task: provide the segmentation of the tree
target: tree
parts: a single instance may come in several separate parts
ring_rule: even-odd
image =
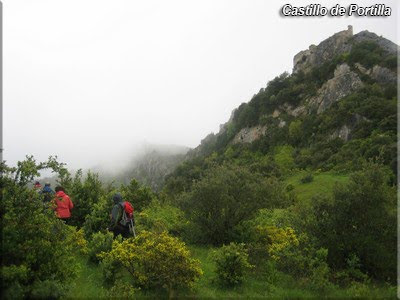
[[[136,211],[142,211],[154,198],[155,197],[151,189],[145,186],[141,186],[135,179],[131,179],[131,180],[128,186],[122,185],[121,188],[121,192],[124,200],[131,202],[134,207]]]
[[[328,262],[336,269],[346,268],[346,262],[355,254],[360,260],[362,270],[375,278],[394,281],[396,276],[396,189],[388,185],[389,173],[384,167],[375,163],[368,163],[363,170],[353,174],[349,183],[338,185],[334,188],[334,197],[329,201],[316,201],[314,209],[316,223],[311,226],[314,234],[320,242],[322,247],[328,247]]]
[[[98,175],[89,171],[86,177],[82,182],[82,172],[79,170],[75,175],[74,179],[67,193],[69,193],[74,204],[74,207],[71,216],[71,224],[81,227],[84,224],[86,216],[92,212],[93,208],[99,201],[99,200],[104,193],[103,187]]]
[[[203,178],[193,184],[191,192],[184,194],[181,199],[181,205],[183,210],[187,212],[190,218],[199,229],[200,234],[200,238],[203,242],[218,245],[235,240],[235,227],[241,222],[252,217],[259,208],[264,208],[283,207],[289,204],[290,200],[277,180],[273,178],[265,179],[258,174],[252,173],[243,167],[231,166],[219,166],[209,170]]]

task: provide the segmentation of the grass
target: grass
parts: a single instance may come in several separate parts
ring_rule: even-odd
[[[350,177],[346,175],[338,175],[330,173],[321,173],[313,174],[313,180],[308,183],[301,183],[301,178],[305,176],[307,172],[300,172],[286,179],[285,182],[288,186],[290,184],[294,187],[294,191],[300,201],[310,199],[315,195],[319,194],[326,195],[331,195],[334,187],[336,183],[346,183]]]
[[[100,267],[94,264],[88,262],[85,257],[79,257],[78,259],[80,267],[79,269],[77,278],[71,283],[69,294],[65,297],[68,299],[87,299],[106,298],[106,291],[102,285],[102,275]]]
[[[193,257],[200,260],[203,275],[194,285],[193,290],[182,290],[175,293],[175,298],[196,299],[263,299],[267,298],[271,299],[310,299],[333,298],[337,299],[352,298],[375,299],[379,298],[392,299],[396,299],[396,286],[384,285],[377,286],[370,284],[354,284],[353,286],[343,289],[335,287],[327,293],[318,293],[304,288],[294,279],[288,275],[275,271],[272,276],[265,272],[255,272],[249,274],[241,286],[230,288],[223,288],[214,282],[214,265],[209,254],[214,249],[209,247],[188,246]],[[69,299],[98,299],[107,297],[107,290],[101,285],[103,284],[101,267],[92,263],[87,262],[87,258],[79,257],[80,270],[77,278],[71,283],[69,294],[64,298]],[[167,295],[159,291],[139,291],[136,298],[139,299],[167,299]]]

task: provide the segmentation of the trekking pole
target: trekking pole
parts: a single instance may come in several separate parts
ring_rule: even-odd
[[[133,223],[132,219],[131,221],[130,219],[130,225],[129,226],[131,230],[131,234],[132,232],[134,236],[136,239],[136,234],[135,229]]]
[[[132,228],[135,239],[136,238],[136,234],[134,226]]]

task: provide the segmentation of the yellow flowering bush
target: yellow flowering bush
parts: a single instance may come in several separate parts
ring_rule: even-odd
[[[101,258],[114,261],[118,261],[131,275],[135,286],[146,289],[157,288],[163,288],[171,293],[175,289],[179,287],[190,287],[196,279],[202,275],[198,260],[190,258],[190,254],[184,243],[175,238],[170,236],[165,232],[158,234],[146,231],[144,231],[136,238],[127,239],[121,242],[114,241],[110,252],[100,254]]]
[[[68,227],[71,232],[69,238],[71,241],[71,242],[75,247],[81,254],[86,255],[88,252],[88,244],[86,239],[85,238],[85,234],[83,228],[76,230],[76,228],[72,226],[68,226]]]
[[[256,231],[260,241],[266,245],[269,256],[276,261],[280,260],[284,250],[299,245],[299,241],[294,231],[291,227],[280,228],[273,226],[256,226]]]

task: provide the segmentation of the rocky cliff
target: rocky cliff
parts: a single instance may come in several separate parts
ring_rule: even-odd
[[[348,29],[335,34],[316,45],[312,45],[306,50],[301,51],[293,57],[293,72],[288,81],[295,80],[300,81],[308,79],[307,85],[314,80],[321,83],[310,84],[316,87],[315,93],[297,93],[295,89],[306,90],[305,83],[298,84],[286,96],[284,87],[272,95],[263,95],[265,89],[261,89],[257,97],[266,99],[256,104],[252,99],[253,108],[245,113],[246,103],[233,111],[231,117],[227,123],[221,125],[218,133],[208,135],[197,148],[190,151],[189,157],[210,153],[223,144],[250,144],[268,134],[273,127],[282,128],[289,125],[294,120],[309,115],[320,115],[325,113],[336,103],[362,89],[367,81],[369,85],[374,82],[385,85],[390,84],[395,84],[397,80],[396,67],[388,68],[373,59],[364,64],[353,60],[356,55],[361,62],[366,54],[376,48],[381,57],[395,59],[398,51],[398,46],[389,40],[367,31],[362,31],[354,35],[352,26],[348,26]],[[327,139],[338,137],[346,142],[351,139],[353,129],[362,121],[369,121],[363,116],[356,114],[347,119],[347,124],[340,124],[327,135]],[[258,115],[258,121],[240,123],[239,119],[243,119],[243,114],[250,115]],[[319,78],[318,72],[325,74],[323,79]],[[291,99],[291,95],[296,94],[297,100]],[[268,105],[274,106],[273,110],[268,109]],[[311,74],[317,70],[317,75]],[[259,112],[260,108],[266,112]],[[276,98],[280,99],[277,103]]]

